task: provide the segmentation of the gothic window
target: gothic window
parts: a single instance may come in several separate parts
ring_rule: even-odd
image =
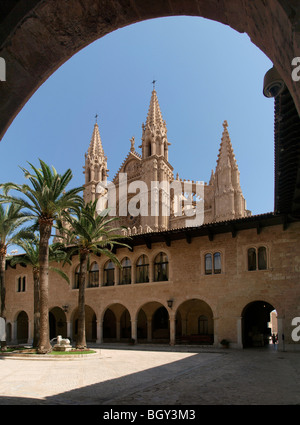
[[[249,248],[248,251],[248,269],[249,271],[256,270],[256,249],[254,248]]]
[[[98,287],[99,285],[99,268],[97,263],[95,262],[93,262],[90,268],[89,272],[88,287]]]
[[[73,289],[78,289],[79,287],[79,283],[80,269],[80,265],[78,265],[75,270],[74,283]]]
[[[168,258],[166,254],[162,252],[161,252],[155,257],[154,264],[154,280],[157,281],[167,281],[168,279]]]
[[[206,254],[205,257],[205,274],[212,274],[212,254]]]
[[[220,252],[216,252],[213,254],[209,253],[205,255],[205,274],[207,275],[216,274],[220,274],[222,270],[221,261],[221,254]]]
[[[120,285],[130,284],[131,282],[131,262],[128,257],[126,257],[121,261],[121,265],[119,282]]]
[[[148,257],[145,255],[141,255],[138,259],[136,263],[136,283],[150,282],[149,281],[149,264]]]
[[[258,250],[258,268],[259,270],[263,270],[267,269],[267,255],[266,248],[264,247],[259,247]]]
[[[266,247],[260,246],[262,247],[256,248],[249,248],[248,251],[248,269],[249,271],[258,270],[266,270],[267,268],[267,252]]]
[[[216,252],[215,254],[214,252],[214,274],[218,274],[221,273],[221,256],[220,252]]]
[[[17,292],[25,292],[26,290],[26,276],[20,276],[19,278],[18,276],[17,283]]]
[[[91,172],[89,167],[87,170],[87,182],[90,182],[91,180]]]
[[[115,268],[114,264],[110,259],[105,265],[104,269],[104,273],[103,286],[113,286],[114,284],[114,272]]]

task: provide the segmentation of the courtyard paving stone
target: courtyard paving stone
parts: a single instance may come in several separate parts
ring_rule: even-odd
[[[132,347],[121,345],[104,345],[95,347],[98,354],[66,361],[47,359],[35,359],[15,357],[0,357],[0,405],[104,405],[108,406],[141,405],[175,406],[192,405],[300,405],[300,354],[296,352],[279,352],[272,345],[267,349],[234,350],[210,349],[199,347],[136,346]]]

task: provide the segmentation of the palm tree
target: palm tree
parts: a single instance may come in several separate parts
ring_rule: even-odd
[[[81,349],[86,348],[85,321],[85,286],[90,260],[90,253],[97,254],[104,254],[114,262],[117,266],[121,267],[119,260],[112,251],[115,246],[123,246],[130,247],[119,240],[125,237],[120,234],[120,228],[114,228],[110,225],[118,218],[107,218],[109,210],[104,210],[99,216],[96,213],[97,200],[87,204],[80,209],[75,216],[67,215],[66,219],[70,226],[69,232],[64,225],[63,231],[68,234],[65,236],[68,240],[68,244],[72,244],[69,248],[69,257],[78,254],[80,263],[78,302],[78,332],[76,344],[76,348]]]
[[[39,239],[37,235],[33,234],[31,239],[20,239],[17,243],[23,250],[25,254],[16,255],[11,258],[10,263],[13,266],[17,264],[28,265],[32,267],[34,286],[34,330],[33,347],[37,347],[39,340],[40,319],[39,308],[40,294],[39,287]],[[66,251],[62,249],[63,245],[59,243],[49,245],[49,263],[56,262],[60,262],[66,259]],[[49,266],[49,270],[55,271],[69,283],[69,278],[60,268]]]
[[[13,183],[6,183],[2,185],[5,195],[0,195],[1,202],[12,202],[32,212],[35,216],[38,222],[40,236],[39,243],[39,263],[40,293],[40,338],[38,346],[38,352],[45,355],[51,348],[49,336],[48,297],[48,293],[49,241],[53,224],[60,216],[63,210],[76,210],[83,202],[82,198],[77,194],[84,189],[81,187],[65,191],[72,178],[72,172],[69,168],[64,174],[58,174],[55,168],[48,166],[44,161],[39,160],[41,168],[38,169],[29,163],[32,171],[22,168],[25,177],[29,179],[31,186],[24,184],[20,185]],[[24,195],[22,197],[12,196],[8,196],[9,191],[14,190]]]
[[[5,269],[7,253],[8,247],[16,244],[17,240],[22,236],[25,236],[27,233],[25,229],[19,229],[26,221],[30,220],[31,215],[23,212],[21,212],[21,207],[13,203],[5,206],[0,203],[0,290],[1,294],[0,317],[6,319],[6,297],[5,274]],[[7,342],[3,341],[1,346],[5,347]]]

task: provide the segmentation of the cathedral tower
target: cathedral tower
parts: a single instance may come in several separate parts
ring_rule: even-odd
[[[224,130],[223,131],[215,173],[212,173],[210,183],[213,187],[214,197],[214,221],[221,221],[239,218],[247,216],[249,213],[246,209],[246,204],[240,185],[240,175],[231,142],[228,130],[228,125],[227,121],[224,121],[223,126]]]
[[[149,189],[148,195],[149,217],[141,217],[141,224],[150,226],[154,230],[165,230],[169,228],[170,215],[166,215],[163,211],[170,209],[170,194],[168,190],[165,190],[164,182],[169,184],[174,179],[173,174],[173,168],[168,161],[168,148],[170,144],[167,138],[167,130],[166,123],[163,119],[155,88],[153,88],[146,123],[142,125],[142,157],[142,170],[145,181]],[[158,214],[151,214],[150,206],[156,205],[156,210]],[[153,188],[153,182],[157,182],[157,188]]]
[[[168,147],[170,144],[167,139],[167,132],[166,123],[163,119],[155,89],[153,88],[150,104],[146,121],[142,126],[143,133],[142,134],[142,158],[145,159],[153,155],[160,156],[164,157],[167,162],[168,160]]]
[[[84,192],[83,196],[85,203],[96,200],[96,189],[99,182],[106,182],[108,169],[107,168],[107,158],[104,153],[101,140],[99,129],[97,122],[96,121],[94,128],[88,151],[85,155],[85,162],[84,171],[85,177]]]

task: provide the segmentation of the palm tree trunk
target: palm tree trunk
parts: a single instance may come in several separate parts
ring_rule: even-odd
[[[34,332],[33,343],[33,347],[37,347],[38,345],[40,333],[40,312],[39,308],[40,300],[39,276],[39,271],[38,267],[33,269],[34,289]]]
[[[48,270],[49,266],[49,242],[53,221],[49,219],[39,219],[40,235],[39,251],[40,281],[40,337],[38,345],[38,353],[45,354],[49,352],[51,348],[49,333],[49,296],[48,292],[49,282]]]
[[[76,344],[76,348],[83,349],[87,347],[86,341],[85,324],[85,284],[87,272],[87,265],[88,253],[84,252],[80,252],[80,268],[79,281],[78,304],[78,331]]]
[[[5,279],[5,269],[6,259],[5,255],[1,255],[0,258],[0,277],[1,297],[1,302],[0,317],[5,318],[6,314],[6,304],[5,300],[6,296]]]
[[[6,256],[6,247],[1,246],[3,247],[0,247],[0,295],[1,299],[0,312],[0,317],[4,318],[4,321],[6,318],[6,305],[5,301],[6,297],[5,278],[5,274]],[[4,350],[6,349],[6,339],[5,341],[1,341],[1,349]]]

